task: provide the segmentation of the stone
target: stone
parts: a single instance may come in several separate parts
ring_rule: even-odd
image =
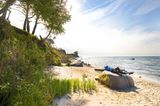
[[[73,62],[69,65],[71,66],[82,67],[83,67],[84,62],[80,60],[77,60]]]

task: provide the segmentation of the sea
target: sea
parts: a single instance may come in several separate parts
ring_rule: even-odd
[[[156,81],[160,82],[160,56],[117,56],[111,57],[112,56],[108,57],[82,57],[82,60],[87,63],[92,65],[92,66],[100,68],[104,68],[107,65],[114,68],[119,67],[122,69],[124,69],[129,72],[134,72],[134,74],[145,77],[145,78],[158,82]]]

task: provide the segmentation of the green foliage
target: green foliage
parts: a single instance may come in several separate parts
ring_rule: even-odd
[[[51,29],[52,29],[52,33],[56,34],[63,33],[64,31],[63,24],[69,21],[71,17],[68,12],[66,6],[66,1],[64,0],[39,0],[34,2],[32,1],[34,9],[32,10],[37,13],[38,11],[38,13],[41,17],[41,18],[46,24],[46,28],[50,30]]]
[[[110,80],[109,76],[105,73],[101,73],[97,76],[99,77],[99,82],[107,86],[109,86],[109,80]]]
[[[4,4],[1,0],[0,3],[0,8],[2,8]]]
[[[45,57],[45,53],[36,43],[30,42],[31,40],[32,42],[31,37],[24,36],[22,37],[18,35],[15,35],[11,37],[10,38],[1,40],[0,45],[0,62],[1,60],[0,69],[0,83],[1,87],[0,94],[3,96],[0,96],[2,105],[21,105],[28,106],[26,102],[31,103],[31,106],[35,106],[36,105],[35,101],[38,101],[39,105],[45,106],[43,104],[46,100],[43,95],[43,89],[40,88],[43,87],[40,83],[41,78],[43,78],[43,71],[47,64],[46,65]],[[38,84],[41,86],[36,86]],[[5,103],[10,103],[8,104]]]
[[[87,92],[89,92],[96,89],[95,82],[91,80],[87,79],[80,80],[78,79],[65,79],[61,80],[57,79],[52,79],[47,75],[44,74],[44,71],[47,66],[52,64],[55,65],[60,65],[61,63],[61,57],[60,53],[57,49],[53,48],[47,43],[42,42],[38,38],[23,31],[17,28],[10,26],[7,22],[3,22],[0,18],[0,53],[0,105],[3,106],[47,106],[51,104],[53,98],[56,97],[62,96],[68,93],[76,92],[81,90]]]
[[[23,24],[23,29],[28,31],[29,33],[30,31],[30,25],[29,20],[30,22],[31,17],[35,19],[35,24],[33,29],[32,34],[34,34],[37,26],[38,25],[38,21],[42,21],[40,22],[43,23],[47,30],[48,30],[53,34],[58,35],[56,34],[64,33],[64,29],[63,25],[67,22],[70,21],[71,17],[69,14],[68,10],[66,6],[67,0],[2,0],[4,1],[0,1],[0,15],[1,13],[4,19],[5,19],[7,11],[15,2],[20,3],[20,5],[16,5],[21,7],[23,11],[23,14],[25,14],[24,25]],[[15,8],[14,6],[13,8]]]
[[[42,43],[38,38],[32,35],[27,34],[20,30],[12,27],[5,21],[4,22],[0,19],[0,51],[0,105],[3,106],[48,106],[51,102],[54,96],[52,90],[50,83],[51,83],[50,79],[44,74],[44,70],[52,61],[54,65],[59,65],[60,63],[60,57],[55,53],[54,49],[49,47],[46,43]],[[46,60],[48,55],[53,60],[49,62]]]
[[[34,13],[35,17],[33,17],[37,19],[42,22],[43,22],[43,23],[48,30],[52,32],[51,33],[55,34],[59,34],[64,32],[64,30],[63,26],[66,22],[70,21],[71,16],[70,16],[68,11],[66,7],[66,2],[68,1],[64,0],[19,0],[22,6],[21,6],[23,9],[25,14],[28,15],[26,18],[28,21],[28,16],[31,15],[31,17]],[[27,24],[26,22],[25,24]],[[38,24],[37,22],[36,24]]]
[[[21,82],[21,86],[20,84],[17,88],[17,93],[15,93],[15,97],[14,95],[12,99],[12,104],[16,106],[48,106],[51,102],[53,98],[52,92],[49,91],[51,91],[50,86],[48,83],[49,79],[48,81],[47,79],[42,77],[41,75],[37,75],[37,77],[41,77],[41,79],[35,83],[30,83],[23,81],[25,82]]]
[[[49,45],[47,46],[48,48],[46,52],[47,52],[46,56],[46,60],[49,66],[50,65],[61,65],[61,61],[62,59],[61,54],[56,48],[52,49],[54,48],[52,47]]]
[[[72,58],[71,58],[67,55],[65,50],[61,49],[58,49],[58,51],[61,57],[61,62],[67,64],[68,66],[71,62]]]

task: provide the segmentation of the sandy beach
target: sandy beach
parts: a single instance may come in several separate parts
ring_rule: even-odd
[[[100,84],[97,82],[98,91],[96,92],[95,90],[92,94],[83,93],[78,94],[80,93],[67,94],[66,96],[59,98],[55,99],[54,104],[54,105],[59,106],[160,106],[160,83],[158,83],[151,81],[147,80],[144,78],[137,75],[132,75],[133,78],[135,83],[135,88],[133,88],[121,91],[112,90],[109,88]],[[63,78],[83,78],[81,77],[85,74],[90,78],[94,79],[95,77],[98,73],[91,67],[68,67],[64,66],[66,67],[53,67],[49,70],[59,75],[56,77]]]

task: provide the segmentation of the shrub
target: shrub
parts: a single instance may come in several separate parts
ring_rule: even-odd
[[[78,90],[83,89],[86,91],[91,91],[89,90],[95,89],[95,83],[89,80],[87,81],[82,81],[78,79],[65,79],[61,80],[57,79],[52,79],[44,74],[44,71],[48,64],[49,65],[60,65],[61,63],[61,57],[58,52],[55,48],[51,48],[51,46],[46,43],[42,43],[38,38],[23,31],[17,28],[14,28],[4,21],[4,23],[0,18],[0,105],[3,106],[47,106],[51,104],[53,98],[58,96],[62,96],[69,92],[71,93]]]
[[[38,38],[23,31],[19,29],[14,28],[7,23],[8,22],[3,21],[0,19],[0,70],[0,105],[3,106],[9,106],[13,105],[18,106],[48,106],[53,98],[52,89],[50,83],[49,84],[50,79],[45,76],[44,72],[43,72],[47,65],[52,64],[47,61],[47,56],[52,59],[53,64],[60,64],[60,57],[55,53],[53,48],[49,48],[45,43],[43,44]]]
[[[109,80],[110,80],[109,76],[105,73],[101,73],[98,75],[99,79],[98,81],[103,84],[107,86],[109,86]]]

